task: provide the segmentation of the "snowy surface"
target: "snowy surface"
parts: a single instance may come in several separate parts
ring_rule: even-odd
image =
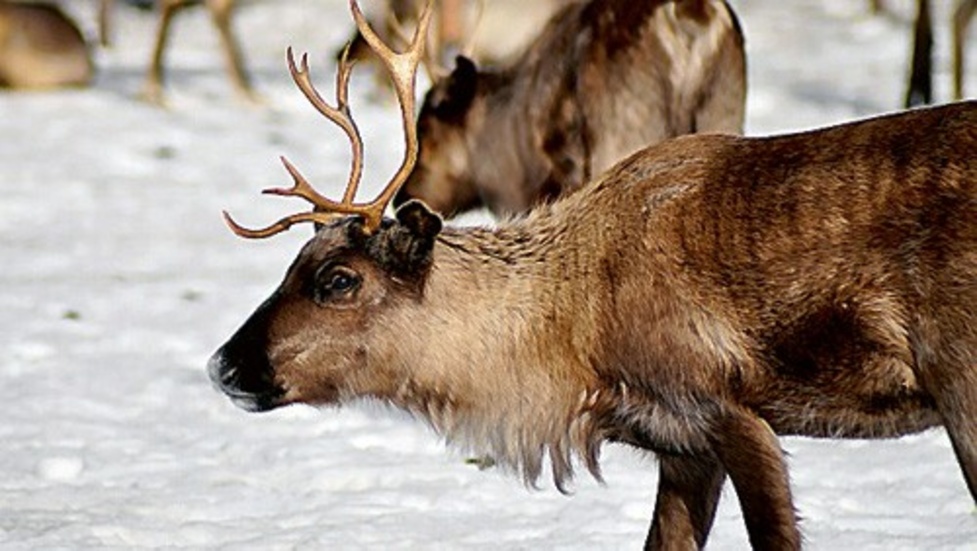
[[[245,223],[262,224],[302,204],[257,195],[259,188],[288,183],[276,156],[285,153],[315,181],[334,193],[346,177],[348,147],[341,134],[314,114],[286,77],[282,52],[287,44],[312,52],[313,71],[327,91],[332,83],[331,53],[349,30],[344,3],[337,0],[283,0],[246,3],[235,20],[265,105],[253,107],[238,101],[224,76],[215,37],[202,11],[189,12],[177,21],[168,111],[132,100],[140,85],[154,24],[151,16],[120,7],[115,49],[96,52],[101,71],[93,89],[61,93],[0,95],[0,469],[0,549],[206,548],[245,549],[640,549],[653,506],[656,481],[654,459],[614,445],[604,448],[606,487],[582,478],[569,498],[548,487],[533,492],[497,470],[480,471],[444,445],[422,424],[381,408],[359,407],[338,411],[291,408],[259,416],[242,412],[213,390],[204,373],[206,359],[273,288],[308,232],[304,228],[261,243],[236,239],[219,220],[220,209],[230,209]],[[865,0],[734,0],[747,35],[750,67],[749,134],[765,134],[807,128],[893,110],[901,103],[908,48],[910,1],[894,0],[895,17],[869,17]],[[977,516],[944,433],[939,430],[889,442],[785,440],[804,531],[810,549],[977,549]],[[351,93],[368,150],[366,183],[380,181],[396,167],[401,149],[396,117],[389,102],[371,102],[371,77],[359,77]],[[710,543],[713,549],[744,548],[747,542],[733,491],[727,486]],[[938,1],[938,97],[947,96],[946,1]],[[94,2],[71,1],[71,9],[93,29]],[[977,69],[970,68],[969,90],[977,93]]]

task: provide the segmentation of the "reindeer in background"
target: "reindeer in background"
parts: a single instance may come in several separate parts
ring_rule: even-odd
[[[56,5],[43,3],[31,4],[7,1],[0,1],[0,87],[16,89],[43,89],[65,87],[78,87],[88,85],[94,76],[94,67],[89,48],[78,26]]]
[[[742,133],[746,97],[746,65],[742,33],[732,9],[722,0],[592,0],[572,4],[555,15],[528,49],[509,64],[484,70],[460,55],[453,73],[437,82],[427,94],[418,121],[421,146],[418,167],[395,201],[396,206],[416,197],[447,217],[485,205],[499,217],[524,212],[534,205],[577,189],[624,157],[652,143],[683,134],[699,132]]]
[[[315,206],[259,230],[246,229],[224,214],[232,230],[244,238],[267,238],[302,222],[320,226],[288,270],[281,285],[209,360],[209,377],[237,406],[260,412],[292,404],[342,405],[365,397],[387,402],[424,418],[449,440],[488,454],[534,482],[547,458],[557,487],[565,487],[578,460],[597,478],[601,444],[612,440],[657,454],[661,465],[657,502],[646,545],[650,550],[705,547],[726,477],[735,488],[754,549],[799,549],[801,538],[778,434],[838,438],[887,438],[945,426],[971,494],[977,500],[977,279],[977,102],[917,110],[804,133],[767,138],[711,134],[676,138],[634,154],[576,192],[493,228],[449,228],[420,201],[407,202],[388,220],[383,211],[407,181],[419,156],[419,140],[414,118],[414,82],[431,13],[426,9],[407,51],[395,54],[374,34],[353,0],[353,19],[394,79],[406,141],[404,161],[375,201],[357,203],[364,147],[348,108],[349,62],[338,65],[336,105],[331,105],[315,90],[305,57],[298,66],[289,52],[289,69],[297,85],[318,112],[344,129],[354,151],[348,186],[341,201],[324,197],[286,160],[294,186],[267,192],[306,199]]]

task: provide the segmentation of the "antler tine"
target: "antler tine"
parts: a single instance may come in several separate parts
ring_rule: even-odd
[[[258,239],[270,237],[277,234],[285,231],[295,224],[305,222],[311,222],[320,224],[324,224],[334,219],[338,213],[313,211],[299,213],[284,217],[273,224],[261,229],[252,229],[246,228],[236,223],[227,211],[222,211],[225,222],[232,231],[234,233],[240,237],[251,239]]]
[[[442,32],[437,32],[434,37],[428,43],[425,54],[422,56],[421,63],[429,79],[433,83],[445,77],[450,73],[450,69],[441,63],[444,48]],[[393,31],[397,39],[405,44],[411,44],[413,39],[408,33],[402,22],[397,17],[393,10],[388,10],[386,14],[386,24],[389,30]]]
[[[360,9],[356,0],[350,0],[350,7],[358,29],[365,40],[384,64],[393,80],[401,111],[405,140],[405,157],[400,167],[381,194],[366,207],[372,211],[368,218],[368,225],[374,229],[379,226],[383,211],[406,181],[416,164],[419,149],[415,121],[415,83],[417,70],[422,61],[433,10],[433,0],[428,0],[420,17],[413,37],[407,49],[400,53],[394,51],[384,43],[372,28]]]
[[[355,197],[362,176],[363,164],[363,142],[357,126],[350,114],[348,103],[348,88],[350,75],[354,64],[348,60],[348,44],[342,54],[336,76],[336,91],[337,105],[333,107],[323,99],[312,82],[308,64],[308,54],[302,54],[301,67],[297,69],[291,47],[287,51],[288,68],[293,80],[311,104],[325,117],[339,126],[349,138],[352,150],[351,169],[342,204],[351,205]],[[316,192],[309,186],[312,196],[301,195],[318,207],[325,207],[319,203],[336,204]]]
[[[293,179],[293,186],[289,188],[268,188],[263,193],[304,198],[316,206],[315,211],[299,213],[284,217],[269,226],[259,229],[250,229],[237,224],[227,212],[223,213],[225,221],[232,231],[239,236],[252,239],[266,238],[282,232],[288,229],[296,223],[309,222],[324,224],[343,214],[354,214],[369,217],[373,211],[369,206],[356,205],[344,199],[343,203],[338,203],[323,196],[316,191],[295,166],[282,156],[281,161]]]
[[[355,205],[345,200],[340,204],[318,193],[293,164],[289,162],[287,158],[283,156],[279,158],[293,179],[293,186],[290,188],[270,188],[262,191],[263,193],[290,196],[297,196],[305,199],[314,204],[318,210],[339,212],[340,213],[358,213]]]

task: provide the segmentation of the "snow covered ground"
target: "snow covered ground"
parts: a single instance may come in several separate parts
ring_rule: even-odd
[[[349,31],[345,3],[338,0],[283,0],[246,3],[235,20],[265,105],[253,108],[237,100],[224,76],[214,34],[201,11],[180,17],[171,55],[170,110],[160,110],[132,100],[140,85],[154,23],[152,17],[120,7],[115,50],[97,52],[101,72],[93,89],[60,93],[0,96],[0,549],[206,548],[211,549],[639,549],[652,511],[656,480],[654,459],[614,445],[605,448],[605,487],[582,478],[568,498],[549,487],[533,492],[496,470],[481,471],[444,446],[426,427],[397,413],[362,406],[341,411],[291,408],[260,416],[242,412],[213,390],[204,373],[206,359],[274,287],[309,231],[301,229],[264,242],[241,241],[225,229],[218,212],[229,208],[242,222],[259,225],[302,204],[258,196],[260,188],[288,183],[276,156],[285,153],[319,185],[335,192],[346,176],[348,146],[341,134],[314,114],[287,78],[282,54],[287,44],[312,52],[313,71],[328,91],[332,77],[331,53]],[[893,110],[901,103],[908,47],[910,0],[892,0],[897,17],[872,18],[859,0],[733,0],[747,34],[750,67],[749,134],[765,134],[807,128]],[[890,442],[785,440],[805,535],[810,549],[977,549],[977,515],[942,430]],[[400,135],[390,103],[369,101],[371,77],[356,79],[352,99],[367,146],[367,185],[390,175],[400,158]],[[733,491],[727,487],[711,540],[712,549],[744,548],[747,542]],[[948,97],[946,14],[949,1],[937,1],[938,97]],[[74,1],[69,7],[93,28],[93,2]],[[977,93],[977,65],[969,70],[969,91]],[[970,45],[970,58],[977,63],[977,44]]]

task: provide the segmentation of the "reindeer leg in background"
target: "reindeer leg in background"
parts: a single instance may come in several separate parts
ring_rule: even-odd
[[[917,0],[917,15],[915,23],[911,69],[909,80],[909,86],[905,101],[905,107],[912,107],[923,104],[928,104],[932,102],[932,53],[933,41],[932,24],[930,14],[929,0]]]
[[[680,545],[684,548],[695,549],[704,547],[713,522],[725,478],[725,472],[720,464],[713,458],[671,455],[661,454],[659,458],[660,466],[659,486],[652,524],[645,543],[645,550],[665,550]]]
[[[98,24],[99,42],[102,47],[109,47],[111,44],[111,13],[114,8],[114,0],[100,0],[98,11]]]
[[[235,4],[235,0],[207,0],[207,6],[213,22],[219,33],[226,61],[228,73],[237,91],[247,99],[253,101],[257,99],[250,82],[243,60],[242,50],[231,28],[231,15]]]
[[[959,100],[963,98],[963,74],[965,65],[964,52],[964,45],[966,41],[967,29],[972,18],[977,8],[977,0],[962,0],[958,5],[954,13],[952,24],[953,73],[954,99]]]
[[[164,0],[162,3],[160,16],[153,53],[141,97],[150,103],[163,104],[163,60],[171,22],[174,14],[188,6],[188,0]]]

